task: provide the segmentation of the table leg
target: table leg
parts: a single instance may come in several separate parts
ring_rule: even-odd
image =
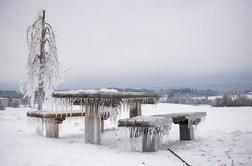
[[[187,121],[183,123],[179,123],[180,133],[180,140],[190,140],[194,139],[194,129],[192,124],[187,120]]]
[[[141,116],[142,114],[141,108],[141,104],[137,103],[135,104],[130,106],[130,110],[129,115],[130,118],[138,116]]]
[[[98,144],[102,143],[101,142],[101,118],[99,116],[98,111],[98,107],[97,105],[93,105],[88,107],[87,108],[85,116],[85,143]]]
[[[53,138],[58,138],[59,136],[59,122],[55,119],[46,119],[45,121],[46,137]]]

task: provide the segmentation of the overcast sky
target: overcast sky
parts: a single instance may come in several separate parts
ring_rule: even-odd
[[[172,1],[166,0],[97,0],[61,1],[43,0],[39,1],[33,0],[29,1],[15,0],[0,0],[0,89],[17,86],[19,80],[24,76],[28,53],[25,35],[27,27],[32,24],[37,12],[41,9],[46,9],[46,19],[53,27],[55,31],[59,57],[63,71],[68,70],[64,73],[65,81],[60,88],[86,88],[119,87],[151,88],[166,87],[190,87],[205,86],[213,84],[252,84],[252,0],[176,0]]]

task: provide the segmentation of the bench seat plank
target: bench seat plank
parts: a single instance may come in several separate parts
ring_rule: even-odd
[[[196,125],[200,122],[202,118],[206,117],[206,112],[185,112],[183,113],[173,113],[167,114],[153,115],[156,116],[160,116],[170,118],[172,118],[173,122],[173,123],[177,124],[181,124],[185,122],[187,123],[188,122],[194,125]]]
[[[207,115],[206,112],[184,112],[180,113],[173,113],[167,114],[153,115],[156,116],[161,116],[171,118],[176,121],[176,120],[183,119],[195,119],[205,117]]]
[[[42,119],[42,124],[41,128],[43,128],[43,122],[45,125],[45,132],[46,132],[45,136],[51,138],[58,138],[59,136],[59,124],[67,117],[76,117],[85,116],[85,112],[81,111],[43,111],[28,111],[27,114],[28,117],[37,118]],[[37,127],[37,131],[39,134],[43,133],[39,127]]]
[[[153,127],[162,127],[167,126],[173,121],[171,120],[173,119],[159,116],[137,116],[137,117],[122,119],[121,118],[118,122],[118,127],[144,127],[142,128],[148,127],[146,128]]]
[[[85,116],[85,112],[81,111],[59,111],[61,112],[55,111],[31,111],[27,112],[27,114],[28,117],[33,117],[45,119],[50,118],[56,118],[54,119],[61,118],[72,117]]]

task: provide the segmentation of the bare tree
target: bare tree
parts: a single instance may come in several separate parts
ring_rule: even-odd
[[[26,94],[23,96],[26,97],[27,96],[31,98],[31,102],[33,102],[35,94],[35,91],[38,91],[38,110],[42,110],[43,101],[46,97],[50,96],[52,92],[56,87],[59,84],[63,81],[61,74],[59,71],[59,64],[56,45],[55,36],[51,25],[45,22],[45,10],[41,10],[38,15],[35,21],[32,25],[28,27],[27,32],[27,43],[29,51],[28,61],[27,66],[27,73],[25,77],[21,83],[21,91]]]

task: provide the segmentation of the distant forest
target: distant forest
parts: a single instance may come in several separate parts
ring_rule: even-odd
[[[237,107],[238,106],[252,106],[252,92],[251,90],[239,91],[235,90],[223,91],[209,90],[211,89],[201,90],[187,88],[183,88],[185,89],[172,89],[160,90],[160,93],[163,94],[164,98],[163,97],[162,102],[169,103],[190,104],[192,105],[207,104],[217,107],[221,107],[225,106],[229,107],[233,106]]]
[[[168,103],[187,104],[197,105],[202,104],[210,104],[213,102],[208,98],[212,96],[217,96],[221,95],[222,92],[217,91],[208,89],[204,90],[193,89],[189,88],[183,88],[179,89],[161,89],[160,92],[164,97],[162,100],[162,102]]]
[[[208,89],[204,90],[194,89],[189,88],[171,89],[161,89],[157,90],[145,89],[140,89],[128,88],[124,89],[114,88],[112,89],[117,89],[118,91],[139,92],[153,92],[158,93],[162,96],[160,102],[165,103],[186,104],[195,105],[206,104],[211,105],[216,107],[231,106],[252,106],[252,90],[239,91],[235,90],[225,91],[220,91]],[[0,97],[5,98],[22,98],[23,94],[19,92],[11,90],[0,90]],[[37,97],[36,93],[35,95],[35,99]]]
[[[23,94],[19,92],[12,90],[0,90],[0,97],[5,98],[22,98],[23,96]]]
[[[252,106],[252,90],[239,91],[237,90],[222,91],[207,89],[203,90],[187,88],[181,88],[177,89],[162,89],[158,90],[140,89],[118,89],[116,90],[123,91],[128,91],[149,92],[154,92],[158,93],[162,96],[161,101],[161,102],[165,103],[186,104],[195,105],[206,104],[211,105],[215,107],[219,107],[228,106],[226,107],[235,106]]]

